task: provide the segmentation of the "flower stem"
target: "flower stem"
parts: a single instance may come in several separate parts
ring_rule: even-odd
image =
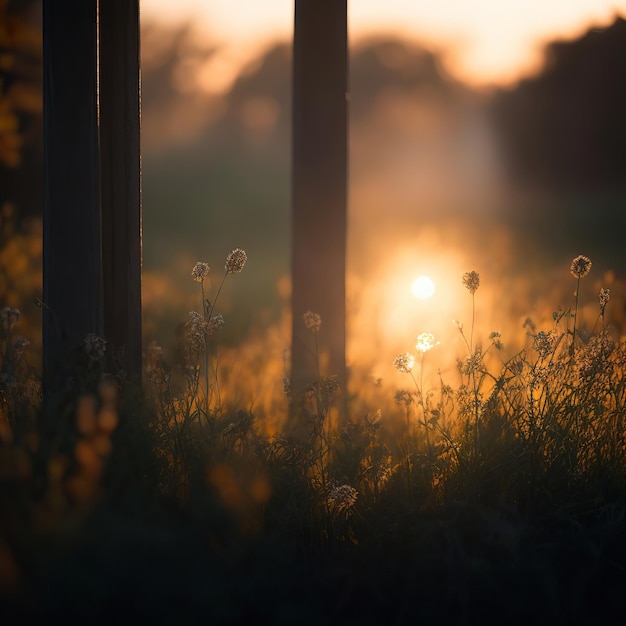
[[[571,347],[570,352],[573,356],[574,353],[576,334],[577,315],[578,309],[579,299],[580,279],[580,275],[577,279],[576,297],[575,302],[574,319],[573,334],[572,343]]]

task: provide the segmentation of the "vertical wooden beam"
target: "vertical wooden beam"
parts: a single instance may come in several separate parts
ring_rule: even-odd
[[[140,380],[142,352],[141,333],[141,174],[140,151],[140,69],[139,0],[100,0],[99,15],[100,56],[99,77],[102,228],[104,333],[108,343],[109,366],[121,365],[134,380]],[[121,357],[119,363],[112,363],[111,358],[117,354]]]
[[[320,352],[324,354],[328,365],[324,374],[336,374],[345,383],[346,377],[345,354],[345,288],[347,212],[347,91],[348,67],[347,44],[347,0],[295,0],[293,59],[292,218],[292,386],[295,397],[299,395],[307,384],[317,377],[316,363],[310,352],[311,332],[304,328],[302,316],[309,309],[322,317],[322,325],[318,336]]]
[[[84,339],[88,333],[102,334],[101,261],[97,97],[97,0],[43,0],[44,87],[44,170],[43,295],[45,304],[43,318],[43,363],[44,389],[63,389],[68,373],[68,357],[81,348]]]

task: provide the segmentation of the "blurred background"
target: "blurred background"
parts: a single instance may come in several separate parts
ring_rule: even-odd
[[[576,283],[569,273],[570,260],[582,253],[593,260],[593,269],[581,286],[582,322],[591,331],[598,317],[598,292],[602,286],[612,289],[607,315],[616,334],[623,333],[626,213],[626,0],[477,1],[473,3],[391,1],[353,0],[350,4],[350,170],[348,258],[349,358],[356,382],[398,381],[390,363],[397,352],[414,351],[417,334],[431,331],[441,343],[428,359],[450,377],[455,375],[454,359],[465,349],[453,319],[471,325],[471,298],[460,281],[464,271],[478,270],[482,283],[476,295],[476,337],[487,346],[489,332],[500,331],[508,356],[525,344],[525,318],[550,327],[552,312],[572,305]],[[216,307],[226,318],[222,339],[230,373],[262,372],[268,387],[280,388],[289,341],[290,111],[292,1],[240,0],[235,8],[225,2],[142,0],[143,289],[145,345],[154,340],[167,349],[187,311],[201,308],[199,289],[189,275],[196,260],[210,263],[214,295],[227,253],[236,246],[247,250],[249,261],[243,273],[229,278]],[[20,329],[38,347],[40,313],[31,302],[41,287],[42,101],[41,2],[0,0],[0,205],[2,220],[0,256],[0,303],[22,309]],[[420,274],[431,278],[436,289],[430,298],[415,298],[410,287]]]

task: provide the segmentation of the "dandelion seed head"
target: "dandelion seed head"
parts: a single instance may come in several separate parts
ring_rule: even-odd
[[[245,251],[239,248],[236,248],[229,253],[226,260],[225,267],[227,273],[240,273],[244,268],[247,261],[247,255]]]
[[[198,282],[202,282],[206,277],[210,271],[210,268],[208,264],[209,263],[197,261],[192,270],[191,275],[194,280]]]
[[[463,274],[462,280],[464,285],[468,290],[472,294],[474,294],[478,288],[480,283],[479,273],[475,271],[471,271]]]
[[[396,356],[393,361],[393,365],[396,370],[402,373],[410,373],[413,368],[415,364],[415,358],[412,354],[408,353],[404,353]]]
[[[573,259],[570,268],[570,272],[574,277],[579,279],[585,277],[589,272],[591,268],[592,264],[591,260],[587,257],[583,255],[580,255]]]
[[[303,316],[304,323],[306,328],[314,332],[318,332],[321,326],[322,320],[320,315],[309,310],[308,309]]]
[[[435,340],[434,334],[425,332],[418,335],[417,340],[416,349],[423,354],[428,351],[439,345],[439,342]]]

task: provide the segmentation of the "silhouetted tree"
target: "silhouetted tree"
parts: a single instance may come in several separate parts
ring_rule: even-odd
[[[591,30],[575,41],[551,43],[546,49],[544,68],[538,76],[523,81],[511,91],[502,91],[495,96],[492,108],[493,117],[506,164],[513,179],[526,185],[555,189],[596,189],[603,186],[622,187],[626,184],[624,173],[626,169],[626,88],[626,21],[620,18],[607,28]]]

